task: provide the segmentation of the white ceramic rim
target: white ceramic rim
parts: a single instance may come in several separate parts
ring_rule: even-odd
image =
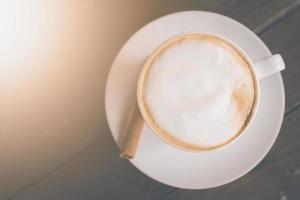
[[[151,176],[148,172],[143,169],[136,166],[134,160],[129,160],[135,167],[141,171],[146,175],[152,178],[161,183],[175,187],[179,187],[185,189],[204,189],[216,187],[229,183],[241,177],[247,173],[257,165],[266,155],[269,151],[273,145],[278,135],[282,122],[284,114],[285,100],[283,81],[280,73],[278,73],[276,78],[279,78],[279,84],[280,86],[279,91],[281,97],[278,101],[282,102],[280,108],[281,112],[280,116],[280,123],[274,125],[277,133],[273,135],[270,141],[266,147],[264,152],[261,152],[260,156],[257,157],[256,162],[254,162],[246,168],[240,172],[236,174],[229,179],[220,181],[216,184],[203,186],[193,187],[180,185],[173,183],[163,181],[158,178]],[[216,13],[204,11],[183,11],[181,12],[173,13],[159,18],[147,24],[141,28],[134,34],[130,37],[121,49],[116,57],[115,61],[113,62],[112,67],[110,71],[111,72],[116,61],[122,51],[129,42],[146,27],[151,25],[162,19],[170,17],[177,15],[194,14],[200,14],[207,15],[207,17],[213,16],[217,16],[233,22],[239,24],[240,28],[244,30],[247,34],[251,35],[253,39],[255,39],[257,43],[259,43],[261,48],[271,57],[271,52],[258,36],[257,36],[250,30],[242,24],[226,16],[221,15]],[[109,100],[107,95],[108,91],[108,83],[105,90],[105,106],[106,116],[108,120],[108,125],[111,131],[112,129],[112,125],[110,122],[108,112],[109,108],[107,102]],[[109,73],[107,80],[108,81],[111,79],[112,73]],[[115,137],[114,139],[117,145],[119,146]]]

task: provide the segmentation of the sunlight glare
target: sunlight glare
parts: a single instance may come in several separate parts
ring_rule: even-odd
[[[43,35],[43,21],[45,22],[41,1],[33,0],[1,0],[0,3],[0,69],[2,73],[3,69],[8,69],[12,66],[17,64],[31,54],[35,47],[37,46],[39,38]]]

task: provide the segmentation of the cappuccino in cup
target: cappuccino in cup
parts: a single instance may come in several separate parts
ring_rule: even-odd
[[[253,116],[258,101],[257,80],[252,66],[247,57],[237,48],[227,41],[217,36],[204,33],[188,33],[180,35],[174,37],[164,43],[150,55],[145,64],[140,76],[137,93],[139,108],[145,120],[153,130],[157,134],[168,143],[187,150],[210,150],[218,148],[227,144],[236,138],[245,130]]]

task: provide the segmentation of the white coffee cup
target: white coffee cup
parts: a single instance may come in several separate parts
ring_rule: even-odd
[[[252,61],[243,49],[242,49],[236,44],[232,41],[222,36],[208,33],[201,33],[194,32],[190,33],[184,33],[173,37],[162,44],[150,55],[146,61],[140,74],[138,84],[137,91],[137,95],[138,105],[145,122],[146,122],[157,135],[169,144],[181,149],[193,151],[199,151],[212,150],[223,146],[229,143],[245,132],[251,125],[256,115],[257,110],[259,106],[260,98],[260,85],[259,80],[269,77],[273,74],[285,69],[285,65],[281,55],[277,54],[258,61]],[[230,45],[242,55],[246,59],[253,74],[254,79],[256,88],[256,95],[255,104],[252,110],[251,116],[248,121],[246,127],[243,128],[241,132],[220,145],[208,147],[199,146],[186,143],[170,136],[160,129],[157,126],[153,121],[149,115],[149,112],[146,107],[143,98],[143,86],[145,82],[145,78],[148,69],[152,62],[159,54],[164,48],[173,43],[179,39],[183,37],[190,36],[194,35],[207,35],[213,37],[219,38]]]

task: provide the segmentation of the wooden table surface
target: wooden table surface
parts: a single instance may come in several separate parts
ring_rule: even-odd
[[[300,199],[300,2],[296,0],[118,0],[67,0],[49,1],[46,7],[48,18],[43,18],[43,30],[47,30],[40,41],[40,49],[24,60],[13,70],[1,71],[0,84],[0,200],[79,200],[120,199],[136,200],[203,199],[265,199],[274,199],[287,200]],[[282,73],[286,95],[286,108],[282,128],[274,146],[261,163],[245,176],[227,185],[207,190],[184,190],[161,184],[144,175],[127,161],[119,158],[118,149],[113,140],[107,125],[104,112],[104,87],[110,67],[118,51],[129,37],[145,24],[163,15],[183,10],[204,10],[223,14],[239,21],[255,32],[267,45],[273,53],[281,53],[286,63],[286,70]]]

